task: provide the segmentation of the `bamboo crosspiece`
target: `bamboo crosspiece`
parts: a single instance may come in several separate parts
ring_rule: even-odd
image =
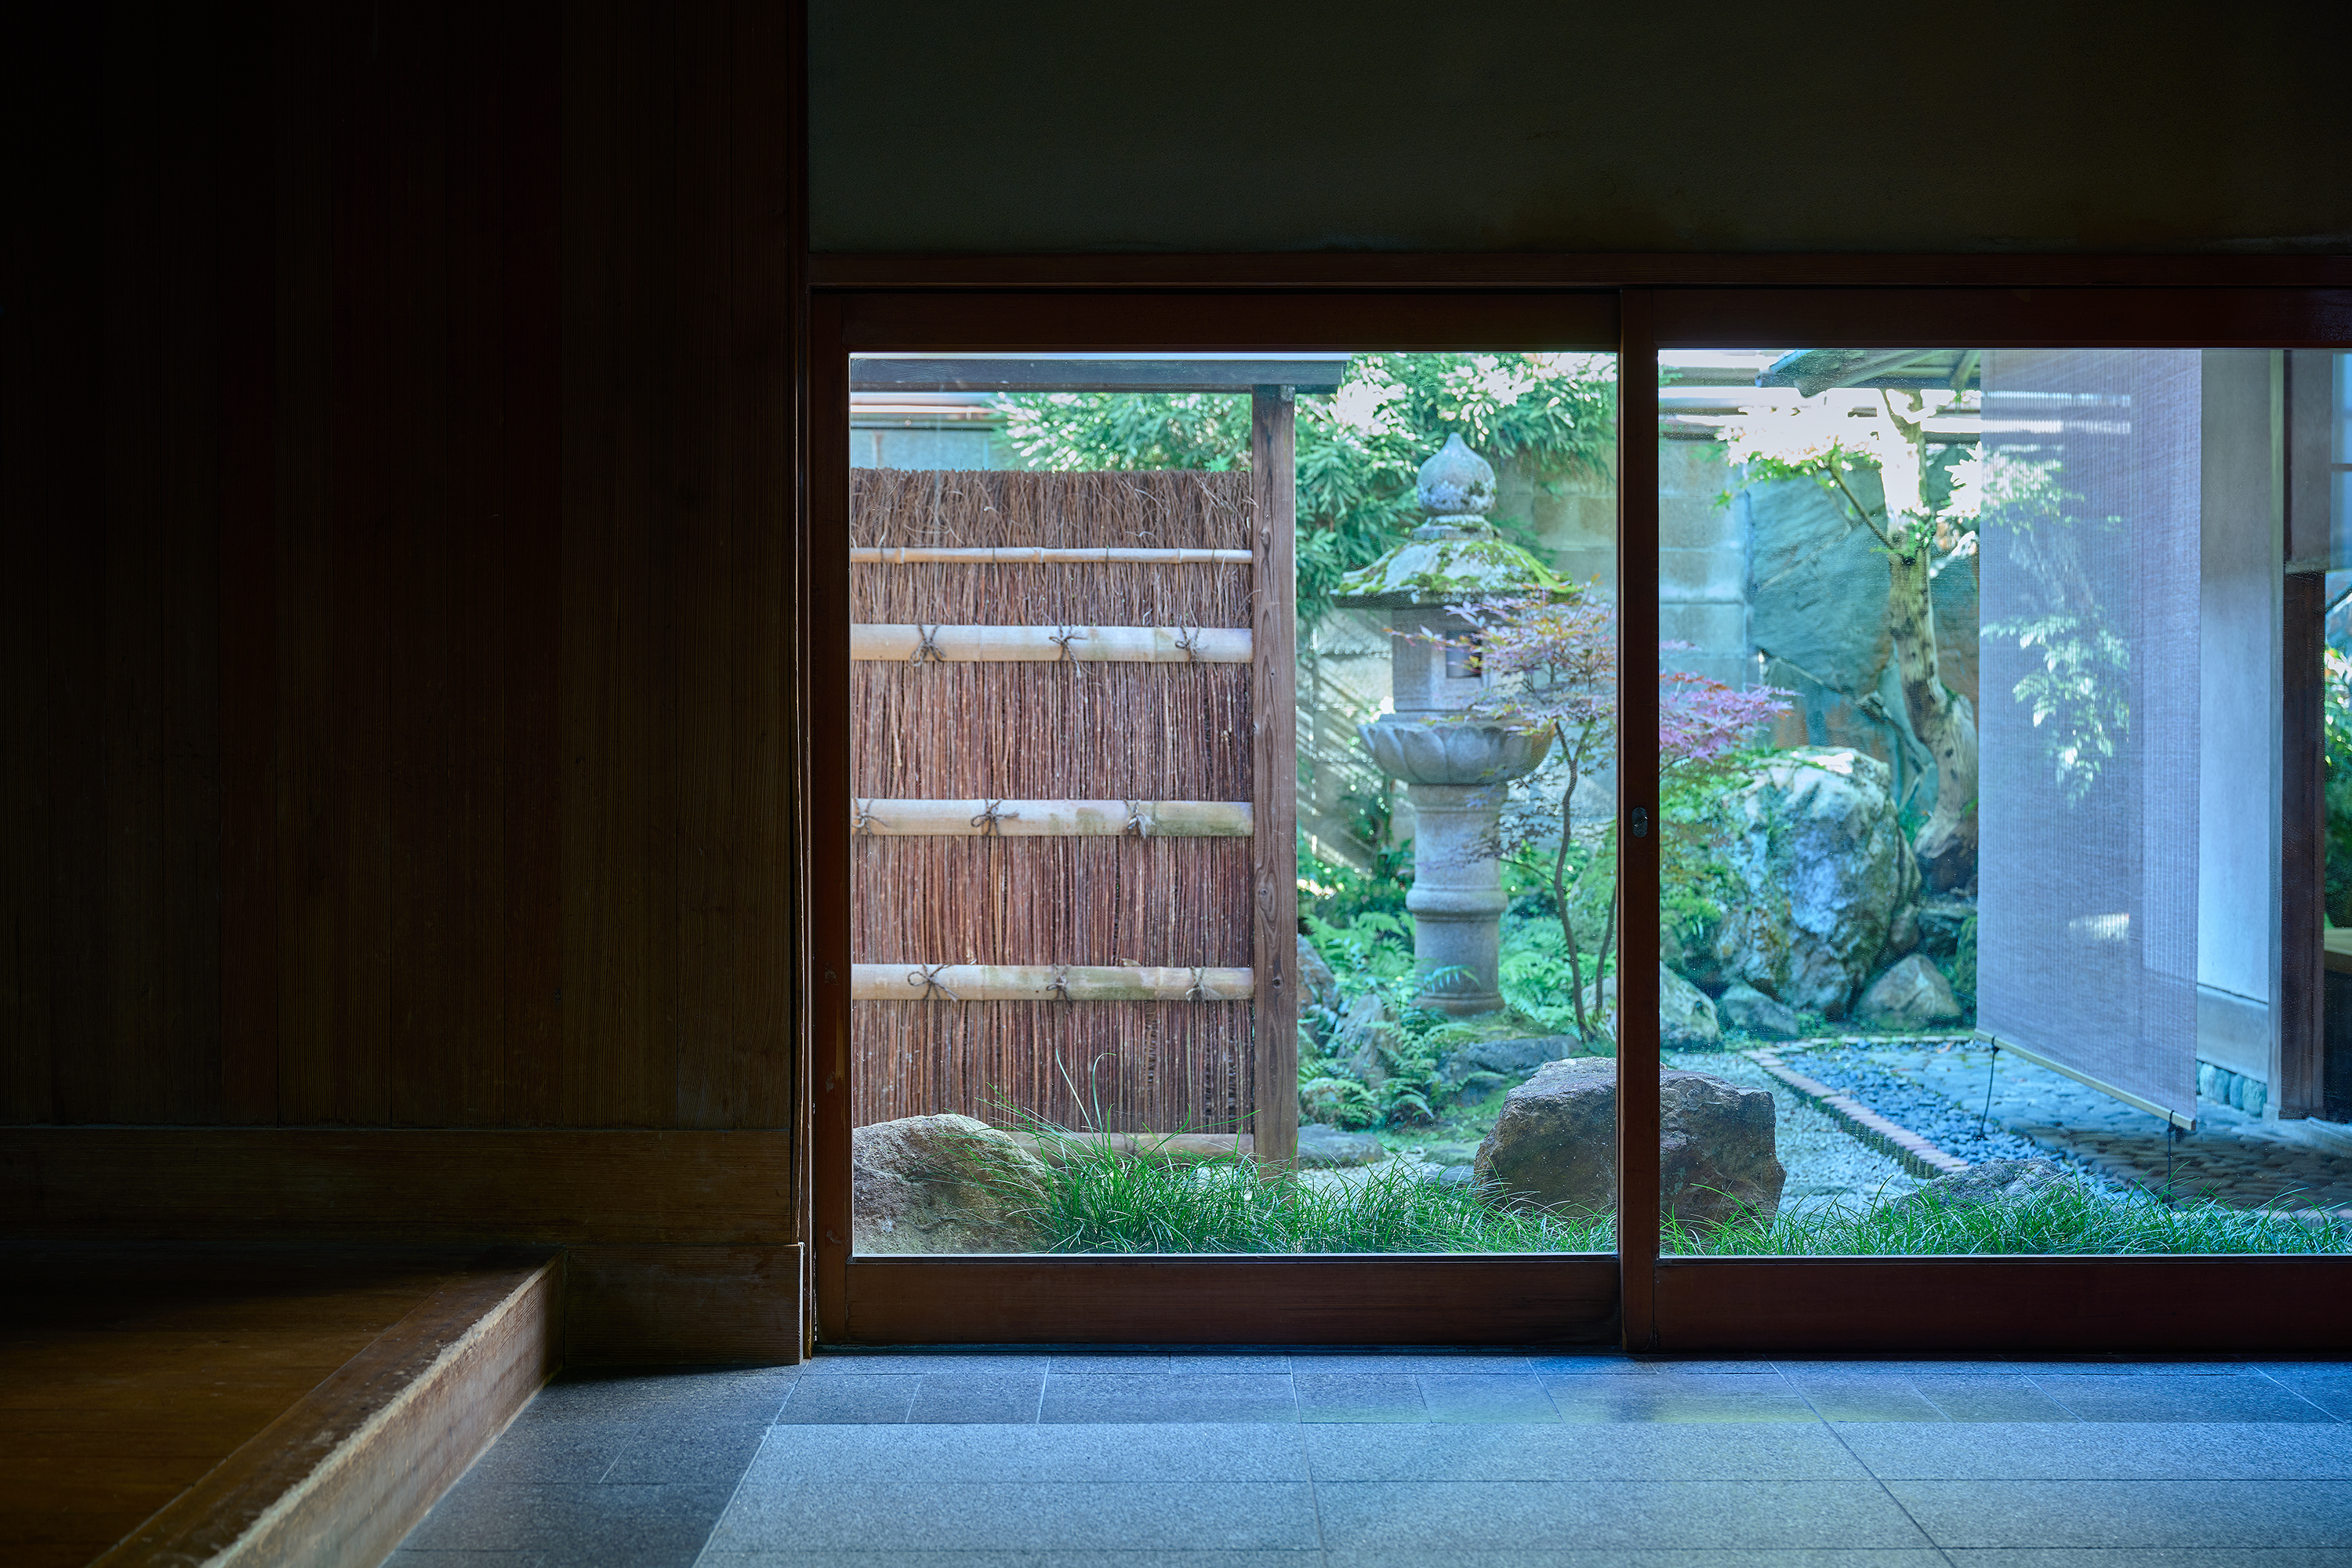
[[[1249,837],[1253,830],[1253,807],[1249,802],[1008,799],[918,800],[859,798],[853,804],[852,828],[858,835],[886,837]]]
[[[1081,564],[1087,563],[1173,565],[1196,564],[1251,564],[1254,552],[1244,549],[1124,547],[946,546],[853,547],[852,559],[854,564]]]
[[[1247,967],[931,964],[917,963],[860,963],[853,966],[853,1000],[865,1001],[1003,1002],[1012,1001],[1232,1003],[1254,1000],[1256,974]]]
[[[1202,663],[1247,665],[1253,661],[1254,637],[1250,629],[1179,626],[965,626],[911,624],[859,624],[852,626],[851,657],[860,661],[945,662]]]

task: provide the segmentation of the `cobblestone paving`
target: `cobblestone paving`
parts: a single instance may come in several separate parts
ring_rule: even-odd
[[[2160,1190],[2168,1180],[2179,1196],[2208,1196],[2232,1206],[2329,1210],[2352,1219],[2352,1126],[2310,1121],[2265,1121],[2208,1100],[2198,1102],[2198,1131],[2168,1142],[2164,1121],[2008,1053],[1994,1063],[1990,1051],[1974,1045],[1879,1047],[1867,1054],[1887,1067],[1973,1110],[1985,1106],[1990,1068],[1990,1121],[2113,1179]]]

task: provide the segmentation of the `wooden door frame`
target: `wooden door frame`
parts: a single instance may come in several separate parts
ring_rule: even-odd
[[[1622,1226],[1617,1256],[1517,1257],[852,1258],[849,1255],[848,843],[847,353],[862,350],[1015,351],[1614,348],[1631,363],[1672,347],[1794,342],[1829,347],[1935,341],[2002,347],[2352,347],[2352,258],[865,258],[810,257],[807,471],[801,526],[803,755],[837,761],[811,770],[801,802],[806,863],[814,1259],[818,1331],[833,1342],[1187,1342],[1272,1343],[1616,1342],[1630,1350],[1867,1348],[2021,1352],[2101,1348],[2274,1350],[2352,1346],[2352,1258],[1660,1258],[1654,1224]],[[1622,932],[1620,1129],[1619,1187],[1627,1215],[1654,1214],[1658,1183],[1655,1098],[1655,923],[1633,919]],[[1633,587],[1626,563],[1657,559],[1656,446],[1627,433],[1655,428],[1654,377],[1621,381],[1618,547],[1622,584]],[[1654,727],[1656,595],[1627,592],[1620,607],[1623,733]],[[1621,877],[1630,909],[1657,898],[1656,839],[1621,835]],[[1655,756],[1621,758],[1621,811],[1655,811]]]

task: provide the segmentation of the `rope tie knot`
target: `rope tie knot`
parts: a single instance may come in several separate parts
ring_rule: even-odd
[[[942,626],[936,625],[927,626],[918,624],[919,644],[908,658],[909,663],[918,665],[927,662],[945,662],[945,656],[938,646],[937,637]]]
[[[1052,990],[1059,1000],[1066,1003],[1073,1000],[1069,991],[1068,965],[1056,965],[1054,969],[1051,983]]]
[[[1185,999],[1189,1002],[1202,1002],[1208,999],[1202,969],[1196,967],[1192,970],[1192,981],[1185,994]]]
[[[1188,662],[1199,662],[1201,658],[1200,646],[1200,627],[1185,623],[1180,623],[1175,640],[1175,646],[1185,653]]]
[[[982,811],[970,818],[971,825],[979,830],[982,837],[1001,836],[1001,824],[1005,820],[1019,820],[1018,812],[1006,812],[1000,809],[1003,804],[1001,799],[984,800]]]
[[[1127,799],[1125,803],[1128,816],[1121,835],[1140,837],[1149,837],[1151,826],[1150,819],[1144,810],[1146,803],[1136,799]]]
[[[862,836],[871,836],[877,825],[886,827],[889,825],[875,816],[871,809],[873,803],[871,798],[855,801],[853,829],[854,833]]]
[[[910,986],[919,985],[922,989],[922,999],[943,998],[951,1001],[961,1000],[939,977],[946,966],[939,964],[919,965],[908,973],[907,982]]]
[[[1078,662],[1070,646],[1073,641],[1089,640],[1084,632],[1076,628],[1059,626],[1047,638],[1059,648],[1059,661],[1075,665]]]

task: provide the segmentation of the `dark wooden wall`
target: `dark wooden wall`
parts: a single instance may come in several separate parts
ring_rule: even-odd
[[[9,299],[5,769],[5,1117],[17,1122],[399,1126],[778,1127],[793,1116],[788,1022],[792,347],[789,139],[779,13],[760,6],[288,5],[275,25],[226,39],[199,7],[115,8],[68,67],[103,66],[62,143],[90,137],[91,166],[53,182],[33,275]]]
[[[787,1140],[795,1122],[793,674],[798,47],[788,7],[725,0],[398,4],[339,0],[251,11],[156,5],[60,9],[16,47],[21,188],[5,301],[5,547],[0,564],[0,1121],[46,1130],[0,1149],[23,1181],[46,1154],[57,1199],[58,1127],[755,1130]],[[797,1229],[768,1158],[760,1237],[786,1244]],[[452,1199],[478,1227],[511,1194],[487,1185]],[[593,1187],[571,1197],[576,1238],[595,1235]],[[332,1227],[289,1198],[272,1224]],[[384,1182],[422,1152],[390,1141]],[[567,1137],[563,1157],[593,1166],[595,1143]],[[265,1168],[286,1144],[242,1142]]]

